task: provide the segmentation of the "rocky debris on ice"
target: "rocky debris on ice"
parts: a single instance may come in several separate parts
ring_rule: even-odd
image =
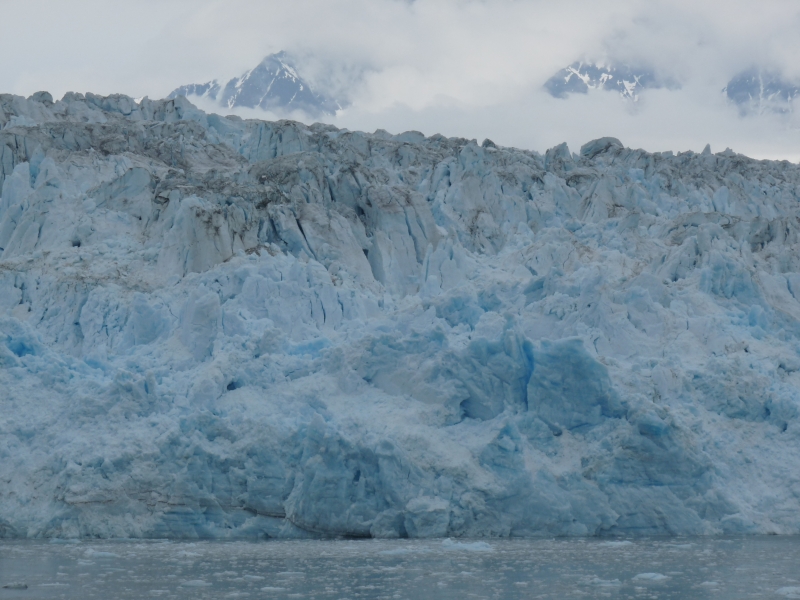
[[[155,101],[70,93],[58,101],[43,92],[28,98],[0,97],[0,537],[422,537],[756,533],[799,533],[800,255],[798,251],[800,167],[786,162],[757,161],[732,153],[655,153],[626,148],[612,137],[591,142],[574,155],[564,143],[543,154],[417,132],[368,134],[284,121],[271,123],[202,113],[183,98]]]

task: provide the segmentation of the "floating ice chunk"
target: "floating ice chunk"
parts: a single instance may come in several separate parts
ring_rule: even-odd
[[[492,546],[486,542],[481,541],[471,542],[459,542],[455,541],[450,538],[446,538],[442,543],[442,548],[449,551],[483,552],[493,552],[494,550]]]
[[[197,579],[199,580],[190,580],[182,582],[180,586],[187,587],[208,587],[212,585],[212,584],[203,580]]]
[[[618,587],[622,585],[619,579],[607,580],[598,577],[594,577],[589,579],[584,582],[589,585],[600,587]]]
[[[647,573],[641,573],[636,575],[631,579],[635,580],[633,581],[658,582],[668,579],[668,576],[659,573],[649,572]]]
[[[599,545],[603,547],[616,548],[622,548],[629,547],[634,545],[632,541],[626,540],[621,540],[619,541],[611,541],[603,542]]]
[[[86,558],[117,558],[120,556],[117,554],[112,552],[95,550],[90,548],[83,553]]]
[[[395,548],[395,549],[379,551],[378,554],[385,556],[401,556],[415,554],[422,554],[431,552],[430,548],[416,547],[407,547],[403,548]]]

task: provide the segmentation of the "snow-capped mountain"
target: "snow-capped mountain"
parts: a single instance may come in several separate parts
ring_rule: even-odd
[[[637,101],[642,89],[663,87],[663,83],[658,80],[652,71],[645,69],[635,69],[625,65],[616,66],[585,63],[578,61],[566,67],[551,77],[545,84],[545,89],[553,96],[559,98],[565,98],[572,93],[581,93],[585,94],[594,89],[598,89],[617,92],[624,98]]]
[[[590,63],[575,62],[552,76],[543,86],[555,98],[565,98],[574,93],[586,94],[591,90],[601,90],[618,92],[623,98],[637,101],[643,89],[667,87],[673,89],[679,88],[678,84],[657,78],[652,70]],[[800,83],[785,79],[779,73],[761,68],[750,68],[734,76],[722,90],[730,102],[738,106],[743,115],[770,112],[786,113],[792,111],[794,100],[800,96]]]
[[[286,111],[301,110],[313,117],[325,115],[334,115],[342,106],[335,99],[313,90],[306,80],[301,77],[294,63],[284,51],[267,56],[258,66],[239,77],[231,79],[224,85],[216,80],[201,84],[190,84],[179,87],[170,94],[168,98],[180,96],[206,98],[225,108],[244,107]]]
[[[748,114],[752,113],[775,112],[783,113],[792,111],[794,100],[800,96],[800,84],[786,80],[778,73],[760,68],[751,68],[740,73],[731,79],[723,91],[731,102],[737,105],[743,113]]]
[[[439,135],[360,133],[322,124],[249,120],[202,113],[182,97],[153,101],[70,93],[57,103],[45,92],[26,98],[0,94],[0,537],[380,537],[800,533],[800,165],[723,153],[655,153],[627,148],[613,137],[590,141],[574,154],[562,143],[543,154]]]

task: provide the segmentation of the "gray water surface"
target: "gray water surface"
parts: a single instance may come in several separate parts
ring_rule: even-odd
[[[328,598],[394,599],[549,598],[720,598],[800,598],[800,537],[772,537],[634,539],[630,540],[560,539],[464,541],[455,540],[202,542],[152,541],[83,541],[72,544],[41,541],[0,541],[0,599],[117,599]],[[18,589],[3,588],[15,584]]]

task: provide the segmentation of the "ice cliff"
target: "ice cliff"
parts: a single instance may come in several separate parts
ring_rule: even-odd
[[[133,102],[129,97],[67,94],[61,101],[41,92],[29,98],[0,97],[0,537],[106,537],[491,536],[757,533],[800,533],[800,256],[798,252],[800,167],[786,162],[757,161],[732,153],[657,153],[628,149],[611,137],[588,143],[575,155],[562,144],[542,154],[436,135],[351,132],[324,125],[253,121],[201,113],[184,99]]]

